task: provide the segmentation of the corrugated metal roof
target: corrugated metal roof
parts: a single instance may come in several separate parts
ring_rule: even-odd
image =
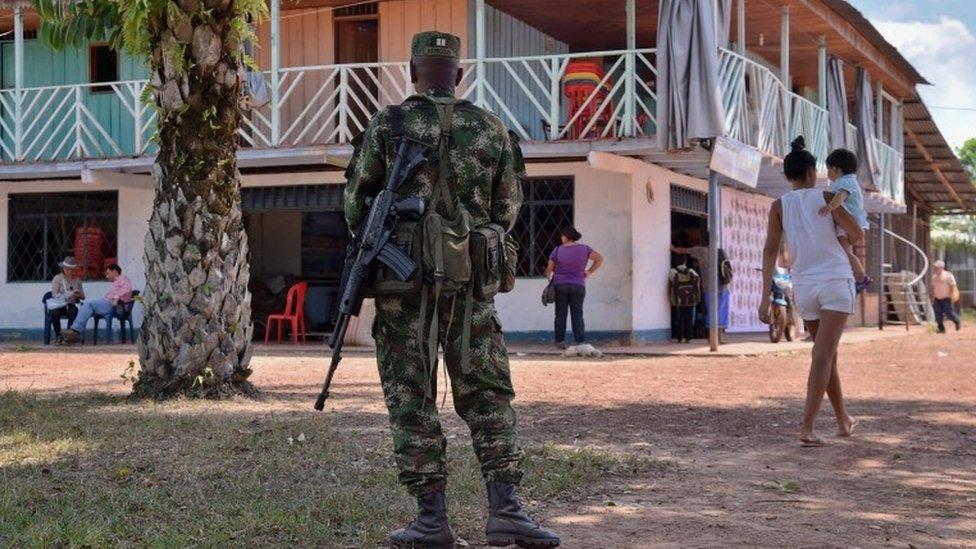
[[[932,208],[935,213],[976,212],[976,186],[934,122],[929,111],[917,94],[904,102],[905,152],[904,162],[906,191]]]

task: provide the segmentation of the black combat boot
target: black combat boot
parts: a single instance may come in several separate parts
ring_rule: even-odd
[[[554,532],[544,528],[528,516],[522,508],[516,493],[516,485],[500,482],[489,482],[487,485],[490,509],[490,513],[486,528],[487,542],[489,546],[501,546],[516,545],[523,548],[539,549],[559,546],[560,540]]]
[[[391,546],[397,548],[452,549],[456,547],[467,547],[466,543],[457,537],[448,522],[445,493],[443,490],[431,492],[417,498],[418,506],[418,517],[405,528],[395,531],[390,535],[389,540]]]

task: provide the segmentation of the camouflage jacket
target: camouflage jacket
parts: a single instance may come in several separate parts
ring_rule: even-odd
[[[492,221],[509,231],[513,227],[523,200],[521,183],[525,175],[522,155],[516,138],[508,133],[502,121],[494,115],[463,100],[454,107],[452,125],[452,145],[450,156],[453,178],[449,183],[451,192],[471,214],[475,227]],[[383,109],[373,116],[347,169],[344,196],[345,217],[351,231],[357,232],[368,211],[365,205],[365,197],[374,196],[384,187],[388,168],[392,164],[394,144],[390,142],[389,109]],[[403,105],[405,136],[432,145],[429,161],[397,193],[402,196],[431,197],[437,180],[438,170],[437,146],[440,133],[439,119],[434,104],[421,95],[410,96]],[[447,92],[430,92],[442,96]]]

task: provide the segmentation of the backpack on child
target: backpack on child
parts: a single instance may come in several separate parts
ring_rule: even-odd
[[[723,287],[727,286],[732,282],[733,276],[733,269],[730,261],[724,249],[719,248],[718,252],[719,258],[719,264],[718,277],[719,285]]]
[[[675,268],[671,283],[671,305],[677,307],[689,307],[697,305],[701,300],[701,280],[699,275],[693,270],[684,265],[681,265]]]

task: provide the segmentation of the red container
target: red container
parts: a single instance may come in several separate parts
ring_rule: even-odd
[[[90,226],[76,227],[74,238],[74,254],[79,266],[84,272],[87,278],[101,278],[105,240],[105,232],[98,227]]]

